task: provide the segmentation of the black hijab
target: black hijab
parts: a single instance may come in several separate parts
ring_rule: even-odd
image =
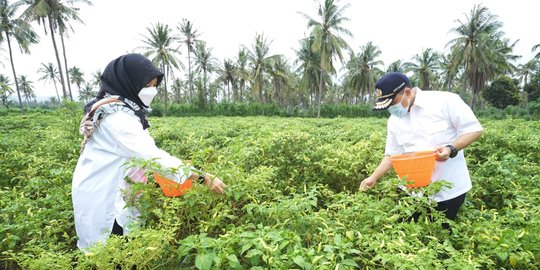
[[[148,113],[146,105],[142,102],[138,95],[141,89],[145,87],[154,77],[158,79],[157,85],[161,84],[164,74],[155,67],[152,62],[142,55],[138,54],[126,54],[112,61],[107,65],[100,78],[101,88],[96,98],[84,107],[87,112],[95,102],[105,97],[106,93],[112,95],[116,95],[129,100],[137,104],[139,108],[129,103],[124,101],[130,108],[134,110],[136,115],[140,118],[144,129],[149,126],[146,117]]]

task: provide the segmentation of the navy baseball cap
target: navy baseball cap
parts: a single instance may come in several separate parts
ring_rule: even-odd
[[[374,105],[373,110],[384,110],[388,108],[398,93],[402,90],[407,86],[411,87],[410,86],[410,82],[407,76],[399,72],[391,72],[382,76],[377,82],[375,86],[376,90],[375,94],[377,98],[375,106]]]

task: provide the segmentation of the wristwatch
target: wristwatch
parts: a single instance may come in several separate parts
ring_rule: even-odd
[[[204,174],[200,174],[202,175],[199,175],[197,179],[197,183],[200,184],[204,183],[205,179],[205,178]]]
[[[450,155],[448,156],[451,158],[457,157],[456,156],[458,153],[458,151],[453,145],[449,144],[444,147],[448,147],[451,151]]]

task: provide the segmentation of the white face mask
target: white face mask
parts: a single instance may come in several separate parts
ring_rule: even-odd
[[[151,103],[153,99],[157,94],[157,89],[154,85],[153,87],[146,87],[142,88],[138,95],[141,100],[146,106],[150,106]]]
[[[410,98],[408,96],[407,105],[406,107],[403,107],[402,102],[405,96],[405,93],[404,93],[400,102],[389,107],[388,110],[389,111],[391,115],[398,116],[396,117],[401,118],[404,116],[408,113]]]

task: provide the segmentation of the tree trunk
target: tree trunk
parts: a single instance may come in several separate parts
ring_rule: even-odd
[[[321,67],[320,74],[319,83],[319,87],[317,99],[317,118],[320,118],[320,114],[321,100],[322,93],[323,81],[323,70]]]
[[[24,110],[21,97],[19,88],[18,81],[14,64],[12,52],[9,35],[7,31],[6,32],[6,39],[8,44],[8,48],[10,56],[10,60],[13,74],[16,87],[16,90],[18,98],[20,108],[22,114],[24,111]]]
[[[193,90],[192,75],[191,68],[190,53],[189,44],[188,46],[188,76],[189,92],[190,102],[193,102]]]
[[[58,99],[59,103],[61,100],[61,99],[58,92],[56,81],[53,79],[53,82],[55,89]]]
[[[66,53],[64,40],[63,36],[63,32],[64,31],[60,30],[60,35],[62,48],[64,59],[64,64],[66,71],[66,81],[68,88],[70,100],[73,101],[73,97],[72,93],[70,80],[69,75],[69,70]]]
[[[259,73],[259,78],[258,82],[259,86],[259,99],[261,104],[264,104],[264,100],[263,89],[264,85],[262,73],[260,75]]]
[[[163,70],[165,75],[163,80],[164,86],[164,115],[162,116],[166,116],[167,114],[168,99],[167,82],[167,68],[163,62],[162,64],[162,70]]]
[[[68,96],[66,89],[64,80],[63,71],[60,59],[56,42],[54,35],[54,30],[52,22],[52,18],[48,17],[50,32],[57,62],[59,70],[60,81],[62,86],[63,94],[63,98],[67,98]]]

